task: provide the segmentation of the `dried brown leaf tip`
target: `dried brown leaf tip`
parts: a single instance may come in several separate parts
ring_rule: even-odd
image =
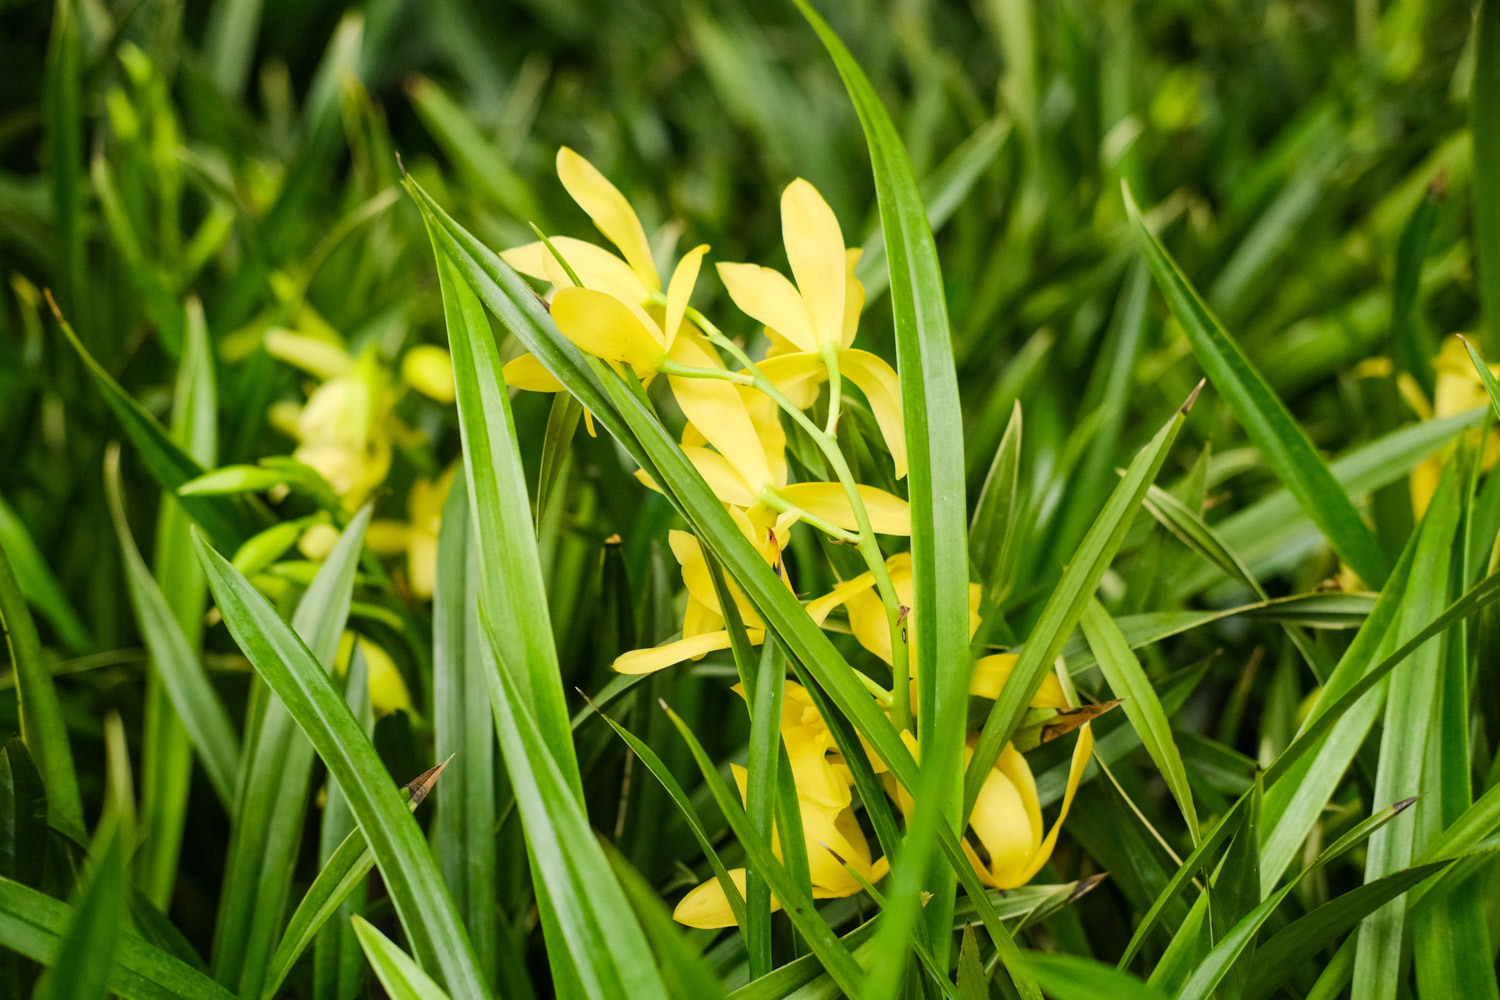
[[[419,775],[405,786],[409,793],[411,804],[413,808],[420,804],[430,793],[436,782],[455,755],[451,754],[444,761]]]
[[[1054,718],[1041,727],[1040,742],[1045,743],[1058,738],[1071,732],[1107,713],[1122,703],[1120,699],[1114,699],[1103,703],[1087,705],[1076,708],[1059,710]]]
[[[1186,414],[1190,412],[1206,382],[1206,378],[1200,380],[1189,395],[1180,409],[1181,413]]]
[[[1076,882],[1067,902],[1072,903],[1088,893],[1108,877],[1109,872],[1100,872],[1093,875],[1080,879]]]

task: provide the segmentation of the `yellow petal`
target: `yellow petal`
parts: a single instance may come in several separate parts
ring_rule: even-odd
[[[735,919],[722,886],[716,877],[712,877],[685,895],[673,912],[673,918],[676,922],[692,927],[703,929],[714,929],[735,926]],[[746,870],[742,868],[729,869],[727,873],[743,899],[746,893]],[[770,909],[774,912],[781,908],[779,900],[772,896]]]
[[[819,344],[841,344],[846,298],[846,265],[845,246],[837,218],[822,197],[808,181],[799,178],[791,183],[784,192],[781,207],[784,239],[792,272],[806,308],[815,341]]]
[[[707,244],[696,247],[686,254],[679,262],[668,285],[664,328],[665,343],[670,351],[687,308],[700,270],[702,260],[708,249]]]
[[[1079,731],[1079,736],[1071,760],[1069,774],[1064,796],[1057,819],[1015,884],[1020,886],[1031,880],[1045,863],[1049,860],[1064,821],[1067,816],[1093,749],[1091,726],[1086,724]]]
[[[779,271],[752,263],[717,263],[717,271],[736,306],[748,315],[796,346],[801,351],[816,352],[817,345],[805,305],[795,286]]]
[[[884,604],[875,588],[871,588],[851,596],[846,603],[846,609],[852,633],[862,646],[888,664],[893,663],[890,628]],[[908,617],[906,627],[908,641],[915,634],[915,617]]]
[[[682,634],[686,638],[724,629],[724,619],[715,609],[709,608],[690,595],[686,603]]]
[[[630,651],[617,658],[613,665],[617,672],[625,674],[646,674],[707,653],[729,648],[729,633],[725,631],[700,634],[655,647]],[[752,645],[761,643],[764,631],[758,629],[746,629]]]
[[[405,550],[410,536],[410,527],[404,522],[391,519],[376,518],[370,522],[365,538],[365,545],[378,554],[387,556],[397,554]],[[322,559],[327,553],[326,549],[321,555],[308,557]],[[332,527],[328,525],[315,525],[314,527]],[[312,533],[311,528],[304,539]],[[336,529],[333,537],[337,539]]]
[[[872,573],[868,571],[836,585],[829,593],[806,604],[806,611],[816,624],[821,626],[833,609],[844,604],[853,596],[874,586],[874,578]]]
[[[903,418],[897,373],[882,358],[864,351],[848,349],[839,352],[840,373],[864,393],[894,463],[896,480],[903,478],[907,471],[907,456]]]
[[[338,540],[339,536],[338,530],[328,523],[315,523],[304,532],[298,542],[299,551],[307,558],[314,561],[319,561],[327,557]],[[400,551],[400,544],[390,551]],[[371,523],[371,529],[381,522]],[[401,542],[404,544],[404,534]]]
[[[621,192],[590,163],[570,148],[562,147],[557,155],[557,170],[560,179],[570,195],[590,217],[602,234],[618,248],[641,282],[651,291],[659,290],[660,283],[643,228],[635,212]]]
[[[820,354],[798,351],[771,355],[757,365],[763,375],[796,406],[801,409],[807,409],[818,398],[818,389],[828,376],[826,364]]]
[[[752,491],[738,471],[723,455],[700,446],[683,446],[683,451],[718,499],[724,503],[742,507],[754,507],[759,497]]]
[[[821,482],[791,484],[780,488],[778,492],[791,505],[849,531],[859,530],[842,484]],[[909,535],[911,531],[909,504],[903,500],[885,491],[860,484],[858,490],[870,519],[873,530],[878,534]]]
[[[368,682],[372,707],[377,715],[391,714],[399,710],[409,710],[411,706],[409,694],[402,677],[394,662],[382,647],[361,637],[357,642],[366,662]]]
[[[692,424],[732,465],[749,490],[758,495],[762,487],[775,484],[764,448],[745,402],[737,386],[719,379],[670,376],[669,383],[679,406]],[[672,347],[671,358],[679,363],[695,367],[719,367],[718,360],[692,336],[679,336]]]
[[[543,242],[539,240],[502,251],[499,256],[506,264],[521,274],[542,281],[550,281],[546,268],[546,262],[552,255]]]
[[[1024,883],[1015,881],[1016,877],[1025,870],[1033,855],[1038,832],[1032,821],[1022,794],[1008,775],[996,768],[987,775],[976,800],[970,822],[973,830],[989,856],[988,873],[1000,887],[1011,888]],[[1008,744],[1002,754],[1016,752]]]
[[[840,345],[847,349],[856,337],[859,319],[863,310],[865,299],[865,290],[863,284],[855,276],[855,270],[862,253],[861,248],[846,248],[846,292],[844,317]]]
[[[408,580],[411,591],[416,597],[426,600],[432,597],[435,589],[437,549],[437,537],[435,533],[412,534],[408,549]]]
[[[543,365],[538,358],[529,353],[520,355],[504,365],[502,373],[505,382],[508,386],[522,390],[540,392],[564,392],[564,386]]]
[[[970,684],[969,694],[993,700],[997,699],[1018,658],[1016,654],[1001,653],[985,656],[976,661]],[[1070,707],[1057,675],[1048,673],[1037,694],[1030,703],[1031,707],[1038,708],[1065,709]]]
[[[402,379],[415,390],[440,403],[452,403],[456,397],[456,392],[452,362],[448,352],[437,345],[422,344],[409,349],[402,358],[401,369]]]
[[[559,330],[581,349],[602,359],[630,364],[639,369],[655,369],[666,356],[653,321],[639,308],[605,293],[589,289],[567,288],[559,290],[552,303],[552,316]]]

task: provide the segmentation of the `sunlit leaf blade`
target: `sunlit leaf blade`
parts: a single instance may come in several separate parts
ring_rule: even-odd
[[[283,703],[343,789],[371,847],[399,917],[417,951],[451,987],[466,996],[489,996],[452,902],[443,889],[438,868],[421,833],[371,745],[319,663],[296,633],[225,559],[198,538],[198,550],[213,593],[230,630],[259,673]],[[351,528],[357,542],[360,530]]]
[[[725,997],[726,992],[722,982],[704,956],[695,953],[691,945],[671,919],[656,890],[615,851],[606,847],[607,857],[651,943],[670,996],[702,998],[709,1000]]]
[[[1043,984],[1049,995],[1057,1000],[1165,1000],[1165,995],[1130,975],[1082,957],[1062,954],[1043,954],[1031,952],[1025,955],[1026,968]]]
[[[915,635],[911,667],[918,681],[918,736],[924,770],[932,767],[943,777],[935,782],[920,814],[958,828],[962,805],[959,778],[963,768],[963,723],[967,712],[968,660],[967,563],[951,555],[967,551],[963,427],[945,292],[927,212],[900,135],[866,75],[840,39],[805,0],[797,4],[827,48],[858,115],[870,154],[883,230],[894,318],[897,364],[908,457],[914,607],[920,609],[923,626]],[[887,918],[892,941],[904,936],[896,926],[918,916],[918,894],[931,859],[912,850],[897,863]],[[927,914],[929,928],[946,928],[951,919],[951,877],[939,868]],[[947,968],[951,934],[933,936],[934,958]]]
[[[1188,337],[1201,366],[1232,409],[1268,465],[1298,501],[1305,513],[1321,528],[1340,557],[1368,583],[1378,587],[1390,572],[1384,552],[1298,423],[1210,311],[1173,260],[1147,227],[1128,189],[1123,192],[1132,225],[1157,282]]]
[[[314,750],[281,699],[262,686],[253,691],[247,722],[247,758],[242,761],[235,815],[215,933],[213,964],[215,977],[248,995],[258,993],[274,948],[291,881],[293,862],[300,844]],[[367,507],[352,520],[298,603],[291,624],[325,674],[331,672],[340,638],[348,619],[358,562],[370,513]]]
[[[515,438],[515,426],[495,342],[482,304],[447,252],[437,245],[437,263],[455,375],[459,420],[464,446],[464,465],[475,525],[474,546],[478,556],[479,597],[490,625],[508,640],[497,652],[502,668],[512,673],[545,738],[545,752],[555,755],[560,771],[580,799],[582,787],[572,741],[540,561],[530,520],[531,504]]]

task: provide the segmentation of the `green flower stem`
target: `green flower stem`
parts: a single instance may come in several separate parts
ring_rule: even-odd
[[[879,549],[868,514],[846,460],[832,435],[821,429],[784,396],[740,347],[727,337],[697,309],[689,307],[685,315],[702,329],[711,342],[729,352],[752,376],[752,385],[769,397],[801,427],[806,431],[826,457],[844,488],[859,527],[857,547],[871,572],[886,611],[892,646],[893,672],[892,712],[898,731],[910,728],[909,661],[901,624],[901,606],[883,556]]]
[[[823,344],[819,349],[828,372],[830,393],[829,398],[829,406],[825,428],[825,433],[831,440],[835,437],[840,411],[842,387],[842,381],[839,363],[839,349],[837,344]]]
[[[843,541],[857,544],[860,540],[860,536],[837,526],[792,504],[771,487],[767,487],[762,490],[760,497],[761,501],[773,509],[783,513],[791,512],[797,514],[799,519],[824,532]]]
[[[661,362],[657,367],[658,371],[669,376],[691,378],[716,379],[742,385],[753,385],[753,378],[743,373],[714,368],[703,368],[685,365],[667,359]]]

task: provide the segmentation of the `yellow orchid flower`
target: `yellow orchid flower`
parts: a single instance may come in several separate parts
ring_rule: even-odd
[[[376,519],[370,524],[365,543],[375,552],[382,555],[407,554],[408,584],[413,595],[424,600],[432,597],[435,583],[438,536],[444,506],[458,470],[456,461],[435,480],[420,479],[413,483],[407,498],[408,521],[404,522],[388,519]]]
[[[881,880],[889,869],[885,858],[872,861],[870,847],[853,811],[852,777],[837,756],[834,740],[804,687],[788,680],[785,684],[780,729],[796,787],[814,898],[840,898],[860,892],[863,885],[843,867],[845,862],[871,884]],[[673,913],[675,921],[697,928],[718,928],[734,926],[734,918],[722,885],[712,877],[686,894]],[[730,765],[742,797],[746,796],[748,774],[742,766]],[[746,873],[742,868],[729,870],[730,879],[744,896]],[[779,837],[773,825],[772,848],[778,860],[781,856]],[[780,909],[781,903],[773,897],[772,910]],[[743,698],[743,687],[736,685],[733,690]]]
[[[836,215],[809,181],[797,179],[784,190],[781,204],[785,247],[796,284],[774,269],[747,263],[718,263],[717,270],[737,307],[765,326],[773,347],[758,368],[790,399],[804,409],[815,400],[818,386],[836,373],[854,383],[865,395],[893,458],[897,480],[906,475],[907,460],[898,380],[895,371],[879,356],[852,348],[865,296],[863,285],[853,275],[861,250],[846,247]]]
[[[656,647],[627,651],[612,664],[616,671],[627,674],[650,673],[689,659],[699,659],[708,653],[729,648],[730,640],[720,602],[698,539],[685,531],[669,531],[669,545],[679,564],[688,593],[681,638]],[[778,566],[794,517],[784,516],[762,533],[743,512],[730,508],[729,513],[747,539],[757,546],[769,565]],[[726,579],[727,586],[753,645],[763,641],[764,624],[748,599],[734,582]]]
[[[401,374],[403,381],[420,393],[440,403],[453,403],[456,397],[456,391],[452,361],[448,351],[436,345],[421,344],[413,347],[406,352],[401,363]]]
[[[412,707],[409,693],[399,670],[390,656],[380,645],[347,629],[342,635],[335,661],[338,674],[342,677],[347,672],[356,641],[365,660],[371,704],[377,716],[387,715],[402,710],[410,711]]]
[[[1455,334],[1445,339],[1433,362],[1435,376],[1434,399],[1429,403],[1414,379],[1404,373],[1398,377],[1398,387],[1403,396],[1423,420],[1438,419],[1459,414],[1475,408],[1489,405],[1488,393],[1461,339]],[[1411,473],[1410,482],[1414,513],[1419,518],[1424,514],[1438,485],[1450,449],[1445,449],[1428,458]],[[1484,438],[1483,468],[1489,470],[1500,457],[1500,438],[1492,430]],[[1490,365],[1491,373],[1500,378],[1500,365]]]
[[[836,585],[828,594],[808,602],[806,609],[815,622],[821,626],[833,610],[841,606],[845,608],[853,635],[863,647],[889,664],[893,663],[890,633],[884,606],[877,591],[872,573],[866,572]],[[910,553],[898,553],[885,560],[898,601],[907,608],[914,608],[914,583]],[[969,590],[970,630],[971,637],[981,623],[978,611],[981,598],[981,586],[971,582]],[[909,645],[913,644],[919,616],[914,609],[905,621]]]

